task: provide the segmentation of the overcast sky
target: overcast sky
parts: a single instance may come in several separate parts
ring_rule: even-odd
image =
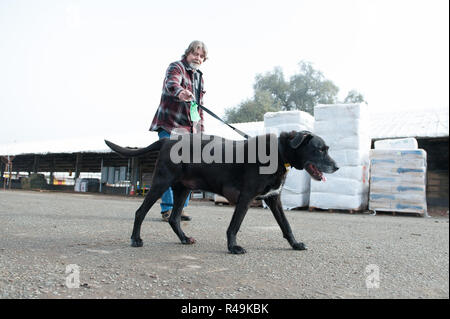
[[[449,0],[278,0],[178,1],[46,0],[0,0],[0,144],[85,136],[106,136],[123,131],[151,134],[148,129],[159,102],[164,74],[168,64],[178,59],[192,40],[203,40],[208,47],[210,59],[202,65],[205,81],[205,104],[222,117],[226,107],[232,107],[252,96],[255,75],[281,67],[287,79],[298,71],[298,63],[302,60],[309,61],[340,88],[339,98],[343,99],[349,90],[355,89],[364,95],[371,108],[385,110],[449,107]],[[205,125],[217,125],[217,121],[207,115]]]

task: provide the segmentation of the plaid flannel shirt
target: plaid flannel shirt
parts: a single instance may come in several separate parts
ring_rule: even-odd
[[[171,63],[167,69],[164,81],[160,104],[157,110],[150,127],[150,131],[157,131],[163,129],[171,134],[172,129],[180,128],[188,130],[189,132],[204,131],[203,122],[203,110],[198,107],[198,110],[201,120],[195,123],[190,120],[190,102],[181,101],[177,96],[183,89],[187,89],[195,95],[198,104],[202,104],[204,92],[203,87],[204,85],[201,71],[197,70],[199,78],[198,94],[194,93],[194,70],[188,64],[184,58],[183,60]]]

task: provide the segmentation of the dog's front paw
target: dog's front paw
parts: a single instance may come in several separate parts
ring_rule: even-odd
[[[190,237],[186,237],[182,242],[182,244],[189,245],[195,244],[196,242],[196,240],[194,238]]]
[[[141,238],[136,239],[132,238],[131,239],[131,246],[134,247],[141,247],[143,246],[143,242]]]
[[[245,254],[246,252],[246,250],[240,246],[234,245],[236,246],[234,246],[230,248],[229,249],[230,253],[235,254]]]
[[[294,250],[307,250],[307,248],[305,244],[300,242],[298,242],[296,243],[292,246]]]

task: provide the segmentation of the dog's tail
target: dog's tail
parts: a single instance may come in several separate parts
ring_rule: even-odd
[[[114,151],[121,155],[128,157],[132,157],[137,156],[144,155],[152,151],[156,151],[160,150],[163,140],[159,140],[152,144],[144,148],[137,148],[135,149],[122,147],[111,142],[105,139],[105,143]]]

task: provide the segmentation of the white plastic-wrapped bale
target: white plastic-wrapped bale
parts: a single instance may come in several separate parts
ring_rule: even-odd
[[[305,127],[304,130],[311,130],[314,124],[314,120],[313,116],[306,112],[296,110],[294,111],[268,112],[264,114],[264,128],[275,127],[280,125],[293,124],[300,125],[303,127]]]
[[[418,143],[416,139],[412,137],[408,138],[392,139],[387,139],[379,140],[374,142],[374,148],[377,149],[381,149],[402,150],[411,150],[418,149]]]
[[[307,171],[290,168],[281,192],[281,202],[284,209],[288,210],[300,207],[307,207],[309,203],[310,193],[310,177]],[[267,133],[273,133],[279,136],[281,132],[300,131],[304,130],[313,131],[314,119],[310,114],[302,111],[284,111],[280,112],[269,112],[264,115],[264,128]]]
[[[381,211],[404,212],[417,213],[426,215],[427,211],[426,194],[426,153],[423,149],[409,150],[397,150],[375,149],[370,152],[371,171],[370,184],[369,209],[373,211]]]
[[[336,162],[339,170],[332,174],[325,174],[327,182],[311,180],[310,208],[356,210],[367,209],[369,188],[369,156],[371,141],[369,130],[368,106],[364,104],[335,104],[333,105],[317,105],[314,110],[315,117],[314,128],[314,133],[324,139],[329,148],[329,154]]]
[[[317,105],[314,109],[314,116],[315,122],[330,121],[340,120],[363,119],[367,119],[369,110],[367,105],[363,105],[356,103],[358,104],[323,104]]]
[[[299,207],[307,207],[309,203],[310,189],[310,177],[307,171],[290,168],[283,186],[281,194],[281,201],[283,208],[288,210]]]

